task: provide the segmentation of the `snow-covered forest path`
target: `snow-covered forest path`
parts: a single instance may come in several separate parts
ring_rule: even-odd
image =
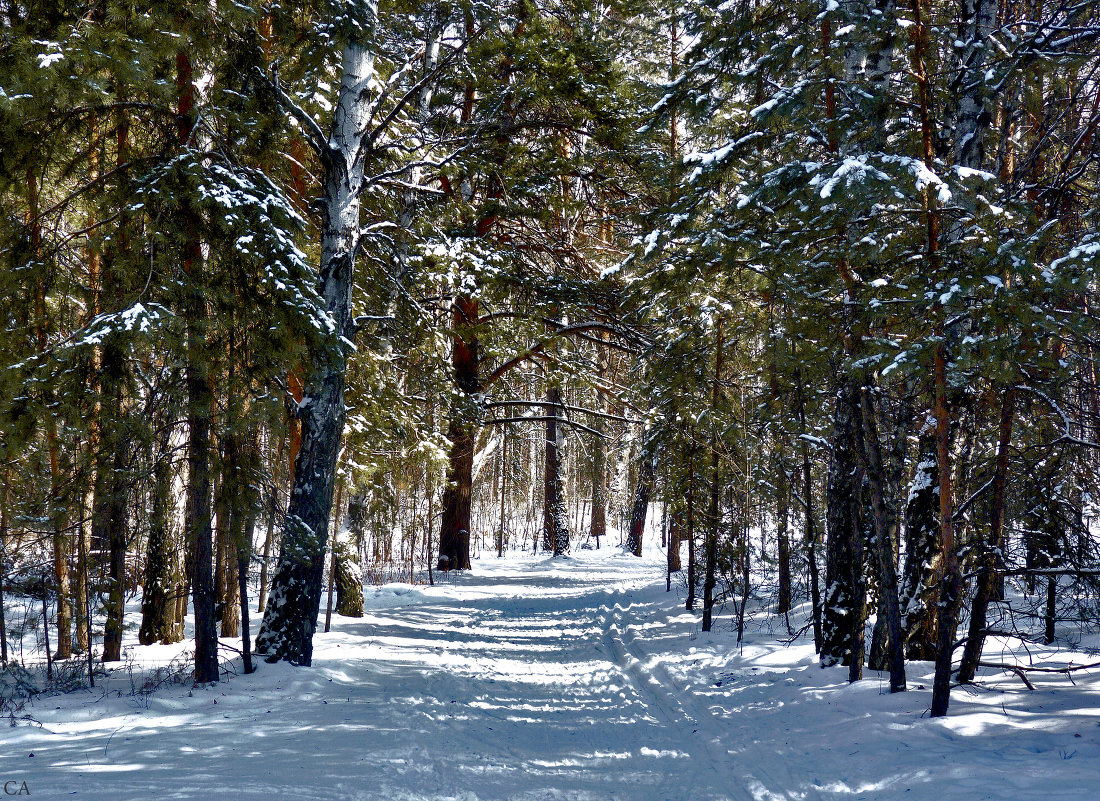
[[[683,612],[678,593],[665,593],[660,554],[640,560],[609,550],[556,560],[526,556],[479,560],[471,573],[446,575],[436,587],[397,585],[368,589],[366,618],[336,618],[333,633],[317,635],[313,668],[261,664],[259,673],[193,691],[175,684],[148,695],[131,695],[131,672],[113,672],[107,696],[100,692],[38,698],[27,710],[40,724],[9,729],[0,768],[3,779],[26,779],[35,797],[119,799],[465,799],[628,799],[635,801],[735,799],[1029,798],[1047,780],[1068,791],[1048,797],[1081,798],[1100,752],[1094,720],[1085,739],[1072,737],[1086,725],[1072,720],[1044,737],[1029,736],[1027,716],[1013,694],[998,696],[996,716],[979,709],[945,722],[921,719],[926,692],[889,696],[876,675],[856,686],[845,685],[843,670],[818,668],[809,643],[784,648],[756,624],[760,643],[739,654],[727,625],[714,635],[697,635],[697,616]],[[147,658],[155,649],[134,648],[135,658]],[[1063,704],[1083,701],[1061,695]]]

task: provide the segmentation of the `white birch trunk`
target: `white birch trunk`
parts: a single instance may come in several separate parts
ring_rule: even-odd
[[[302,423],[302,445],[295,463],[294,478],[282,548],[255,648],[270,661],[284,660],[303,665],[311,664],[312,638],[316,627],[340,442],[346,415],[344,392],[354,266],[360,228],[360,194],[364,181],[368,123],[374,72],[373,38],[377,19],[377,0],[361,3],[367,18],[350,36],[343,52],[342,78],[338,101],[333,113],[329,139],[321,154],[324,177],[321,204],[323,219],[320,289],[331,322],[330,345],[316,357],[299,413]]]

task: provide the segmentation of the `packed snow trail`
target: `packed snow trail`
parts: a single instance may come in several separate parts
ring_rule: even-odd
[[[26,781],[34,797],[111,799],[371,799],[403,801],[568,799],[578,801],[757,801],[835,799],[1090,799],[1099,755],[1095,722],[1075,721],[1036,736],[1027,697],[998,696],[996,717],[984,707],[945,722],[922,719],[927,692],[889,696],[876,678],[848,687],[843,670],[818,668],[810,644],[783,647],[763,628],[741,654],[728,627],[704,636],[676,593],[664,593],[663,566],[657,553],[640,560],[609,549],[560,559],[524,556],[478,560],[472,572],[446,574],[435,587],[394,584],[368,590],[364,619],[334,618],[334,632],[316,635],[313,668],[261,664],[258,673],[202,688],[172,685],[146,695],[130,693],[142,674],[118,668],[104,690],[39,698],[25,710],[42,725],[8,728],[0,760],[0,779]],[[149,662],[168,647],[133,648],[134,657]],[[1063,700],[1081,706],[1083,695]]]

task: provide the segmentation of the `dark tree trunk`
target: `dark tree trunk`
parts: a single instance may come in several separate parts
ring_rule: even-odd
[[[120,430],[122,414],[123,352],[112,336],[104,345],[101,372],[101,455],[93,519],[93,541],[106,546],[109,554],[108,594],[104,635],[103,662],[109,662],[121,660],[125,595],[126,533],[126,483],[125,437]]]
[[[229,501],[230,489],[227,480],[228,468],[224,450],[219,466],[221,470],[220,475],[216,473],[216,468],[210,468],[215,471],[213,488],[214,506],[213,531],[213,584],[215,596],[215,607],[220,625],[224,625],[224,612],[226,601],[226,552],[228,548],[230,520]],[[225,433],[223,430],[222,437],[224,442]]]
[[[670,522],[669,527],[667,549],[667,568],[669,574],[678,572],[682,570],[681,556],[680,554],[681,544],[684,534],[684,512],[676,511],[671,514],[669,518]]]
[[[649,454],[647,448],[643,446],[638,473],[638,477],[633,500],[631,516],[625,546],[628,551],[639,558],[642,554],[643,538],[653,480],[654,470],[652,459]]]
[[[1015,413],[1016,390],[1014,386],[1005,387],[1000,410],[998,441],[992,491],[990,528],[988,544],[981,553],[975,596],[971,605],[971,618],[967,637],[958,673],[958,682],[963,683],[973,682],[984,644],[988,609],[999,583],[998,573],[1005,544],[1004,526],[1009,456]]]
[[[712,444],[711,475],[709,495],[708,523],[705,541],[705,566],[704,571],[702,631],[707,632],[711,631],[713,620],[714,592],[717,584],[717,551],[721,522],[719,474],[718,475],[719,459],[716,441]]]
[[[592,509],[590,535],[595,541],[597,550],[599,548],[600,538],[606,536],[606,462],[607,456],[605,441],[599,437],[594,437],[592,445],[593,452],[592,475]],[[600,348],[597,357],[597,378],[602,381],[606,375],[608,359],[606,348]],[[605,429],[604,418],[596,417],[592,425],[598,432],[603,433]]]
[[[738,607],[737,634],[737,643],[741,644],[743,640],[748,597],[751,591],[750,575],[751,561],[751,550],[748,526],[743,521],[739,526],[741,530],[739,546],[738,561],[740,569],[741,593],[741,601]],[[743,504],[742,509],[744,515],[748,504]]]
[[[255,510],[249,510],[241,540],[237,544],[236,552],[237,584],[239,591],[239,602],[244,672],[249,674],[255,671],[252,661],[248,588],[249,568],[252,551],[252,539],[255,527]]]
[[[47,433],[49,441],[49,455],[51,466],[51,491],[50,495],[54,577],[57,603],[56,621],[58,636],[55,660],[64,660],[72,657],[72,594],[69,567],[69,553],[68,538],[64,532],[65,523],[60,501],[61,484],[60,480],[59,445],[55,426],[51,419]]]
[[[52,412],[55,404],[52,390],[47,388],[44,394],[46,417],[44,422],[50,471],[50,492],[48,500],[48,513],[53,551],[54,577],[56,583],[58,642],[57,659],[68,659],[72,652],[70,592],[65,531],[65,512],[62,497],[62,481],[57,424]],[[42,256],[42,234],[39,205],[38,180],[33,170],[27,169],[30,238],[32,250],[39,260]],[[38,354],[45,354],[48,349],[48,320],[46,306],[46,282],[44,276],[38,280],[34,301],[34,313]],[[48,641],[48,623],[44,621],[43,625]],[[48,667],[51,662],[47,653]]]
[[[211,495],[210,434],[213,393],[210,383],[204,332],[207,311],[202,282],[202,256],[193,211],[183,208],[184,227],[189,230],[183,253],[184,270],[188,277],[185,305],[187,352],[186,372],[189,468],[185,527],[187,531],[190,560],[189,568],[195,625],[195,682],[200,683],[219,681],[219,671],[212,561],[213,556]],[[186,50],[177,52],[178,121],[180,146],[185,149],[190,147],[195,120],[195,89],[192,76],[192,66]]]
[[[598,550],[601,537],[606,536],[606,452],[604,442],[597,437],[593,443],[592,488],[592,509],[590,535],[595,541]],[[597,428],[602,431],[602,423],[597,423]]]
[[[459,295],[454,302],[452,310],[452,364],[454,379],[459,395],[451,411],[447,434],[451,442],[446,485],[443,492],[437,569],[445,571],[452,569],[470,569],[470,518],[474,455],[478,410],[474,407],[476,394],[480,389],[479,366],[479,345],[475,327],[479,312],[477,299]]]
[[[918,459],[906,506],[905,520],[906,561],[900,597],[907,658],[914,660],[931,661],[935,659],[937,636],[937,613],[938,587],[936,566],[938,559],[938,476],[934,437],[929,433],[923,433],[919,439]]]
[[[686,522],[688,574],[687,579],[687,595],[685,605],[686,611],[694,611],[694,606],[697,580],[696,573],[696,565],[694,519],[695,479],[694,467],[695,463],[695,447],[694,442],[690,449]]]
[[[236,509],[236,518],[231,525],[232,538],[231,543],[230,565],[236,574],[235,587],[237,591],[236,607],[239,614],[240,634],[242,641],[242,655],[244,674],[254,672],[251,649],[248,584],[256,517],[259,512],[260,502],[256,478],[249,469],[259,461],[258,430],[254,428],[246,438],[240,434],[234,435],[234,458],[237,464],[235,476],[238,505]]]
[[[714,593],[717,577],[717,555],[718,541],[721,525],[719,470],[719,451],[720,441],[717,417],[720,393],[723,358],[723,332],[722,319],[718,318],[716,329],[716,347],[710,409],[712,431],[711,436],[710,495],[705,546],[705,570],[703,590],[703,607],[702,630],[708,633],[711,629],[713,620]]]
[[[544,454],[544,471],[543,480],[544,496],[542,537],[544,550],[551,551],[556,557],[564,554],[569,550],[570,535],[561,476],[561,463],[564,452],[564,425],[561,415],[562,398],[559,387],[551,386],[547,391]]]
[[[117,332],[107,336],[102,347],[99,374],[100,407],[98,417],[99,434],[91,537],[98,548],[107,548],[109,555],[109,581],[104,632],[103,662],[120,661],[124,619],[126,536],[126,459],[127,437],[123,430],[124,418],[123,398],[125,375],[125,355]],[[109,247],[102,261],[100,295],[115,298],[123,294],[116,263],[121,253],[128,249],[128,222],[124,214],[120,221],[114,242]],[[117,161],[120,166],[128,160],[128,124],[123,116],[117,134]],[[102,312],[102,303],[97,304]]]
[[[964,583],[958,561],[953,515],[954,506],[950,446],[950,412],[947,395],[948,391],[945,310],[939,309],[934,333],[939,340],[934,356],[935,407],[938,474],[940,489],[940,535],[942,579],[938,610],[937,651],[931,717],[945,716],[948,710],[954,648],[964,591]],[[952,84],[958,90],[953,159],[957,166],[975,170],[983,169],[985,132],[990,120],[986,105],[985,55],[989,48],[987,39],[992,30],[997,6],[992,0],[961,0],[958,22],[958,74]],[[928,81],[924,57],[930,26],[921,20],[919,4],[914,0],[913,9],[917,26],[914,38],[914,71],[917,75],[924,148],[924,163],[930,169],[934,168],[933,138]],[[933,194],[925,190],[929,270],[935,275],[939,267],[939,235],[940,217]],[[954,241],[962,235],[958,227],[948,229],[947,238]]]
[[[1047,580],[1046,595],[1046,603],[1044,619],[1045,624],[1044,631],[1044,643],[1049,645],[1053,643],[1056,636],[1057,590],[1058,580],[1056,576],[1048,576]]]
[[[240,633],[240,593],[237,562],[239,546],[243,539],[246,521],[253,513],[251,484],[241,457],[245,447],[244,437],[236,428],[241,423],[237,415],[232,413],[228,421],[230,430],[224,433],[225,441],[222,486],[223,502],[227,517],[223,532],[220,520],[219,526],[221,577],[219,602],[222,606],[220,634],[224,637],[237,637]],[[231,410],[236,405],[230,400]]]
[[[293,664],[310,665],[312,657],[312,639],[317,623],[338,456],[346,414],[344,394],[347,353],[345,341],[351,334],[351,307],[355,259],[360,233],[360,196],[364,178],[371,81],[375,80],[374,57],[371,49],[377,6],[373,6],[369,25],[350,37],[344,48],[340,92],[327,142],[318,143],[324,168],[323,193],[319,201],[324,219],[319,277],[321,295],[334,328],[327,344],[314,355],[309,384],[297,411],[302,424],[302,443],[297,457],[283,543],[255,648],[270,661],[285,660]]]
[[[91,507],[89,493],[82,485],[79,489],[80,518],[76,532],[76,575],[74,585],[74,599],[76,622],[76,645],[79,652],[90,653],[90,627],[88,613],[89,609],[88,568],[86,558],[90,545]]]
[[[879,436],[876,411],[871,387],[865,386],[860,391],[863,442],[871,493],[873,523],[878,570],[880,605],[885,617],[887,659],[890,673],[891,693],[905,691],[906,687],[901,621],[897,593],[897,579],[895,563],[893,522],[898,517],[888,506],[891,500],[886,493],[886,480]]]
[[[821,662],[826,666],[841,664],[849,666],[852,680],[860,678],[863,658],[863,629],[865,617],[865,588],[862,576],[863,555],[860,528],[860,504],[862,477],[857,456],[857,429],[860,424],[855,388],[850,381],[844,379],[837,393],[831,456],[826,494],[826,509],[828,540],[826,558],[826,596],[823,603]]]
[[[789,515],[789,501],[788,497],[789,485],[784,474],[780,480],[782,484],[779,491],[777,517],[778,579],[778,591],[777,614],[787,614],[791,608],[790,544],[788,535]]]
[[[154,464],[154,483],[143,587],[142,610],[142,621],[139,633],[139,642],[145,646],[158,642],[168,644],[178,641],[176,622],[176,595],[178,591],[178,571],[176,567],[176,545],[172,536],[170,517],[170,502],[172,498],[172,464],[168,456],[162,455]]]
[[[190,562],[189,569],[195,625],[196,647],[195,682],[200,683],[219,681],[218,648],[212,568],[213,551],[211,509],[210,442],[210,411],[212,400],[202,353],[203,347],[193,329],[190,362],[187,369],[189,439],[188,444],[188,458],[189,470],[185,524],[188,535]],[[194,304],[205,306],[200,293]],[[198,321],[192,310],[192,323]]]
[[[822,607],[820,593],[819,571],[816,555],[816,547],[818,543],[818,537],[815,526],[812,474],[812,468],[808,446],[805,439],[800,439],[802,455],[805,528],[803,546],[809,571],[811,601],[815,651],[821,653],[823,641],[822,630]],[[799,372],[796,379],[796,393],[800,430],[801,435],[806,435],[805,414],[801,373]]]
[[[936,666],[933,688],[931,717],[945,716],[948,710],[953,656],[963,591],[963,582],[957,556],[954,533],[954,489],[952,481],[951,460],[950,415],[947,402],[946,356],[941,344],[936,350],[934,368],[937,466],[939,483],[940,557],[942,566],[938,608]]]
[[[364,599],[362,583],[362,575],[359,565],[357,553],[345,542],[337,542],[334,551],[336,604],[335,609],[338,615],[359,618],[364,616]]]

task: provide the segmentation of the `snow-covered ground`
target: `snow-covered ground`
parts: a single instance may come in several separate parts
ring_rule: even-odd
[[[133,694],[147,668],[168,662],[180,648],[133,646],[131,666],[118,668],[93,691],[38,697],[24,710],[35,722],[5,729],[0,750],[0,782],[24,782],[37,798],[148,799],[463,799],[627,799],[634,801],[737,799],[918,799],[941,801],[1100,799],[1100,673],[1033,677],[1037,690],[1029,693],[1016,677],[985,676],[980,687],[954,691],[950,718],[929,720],[931,664],[909,665],[910,693],[891,696],[878,673],[849,687],[844,668],[821,669],[806,639],[787,647],[767,625],[754,624],[741,651],[726,619],[714,634],[702,634],[677,592],[665,593],[662,555],[655,551],[640,560],[610,548],[559,559],[525,556],[479,559],[470,573],[447,575],[437,587],[396,585],[368,589],[366,618],[334,618],[333,633],[316,635],[313,668],[261,664],[258,672],[203,689],[171,684],[149,694]]]

